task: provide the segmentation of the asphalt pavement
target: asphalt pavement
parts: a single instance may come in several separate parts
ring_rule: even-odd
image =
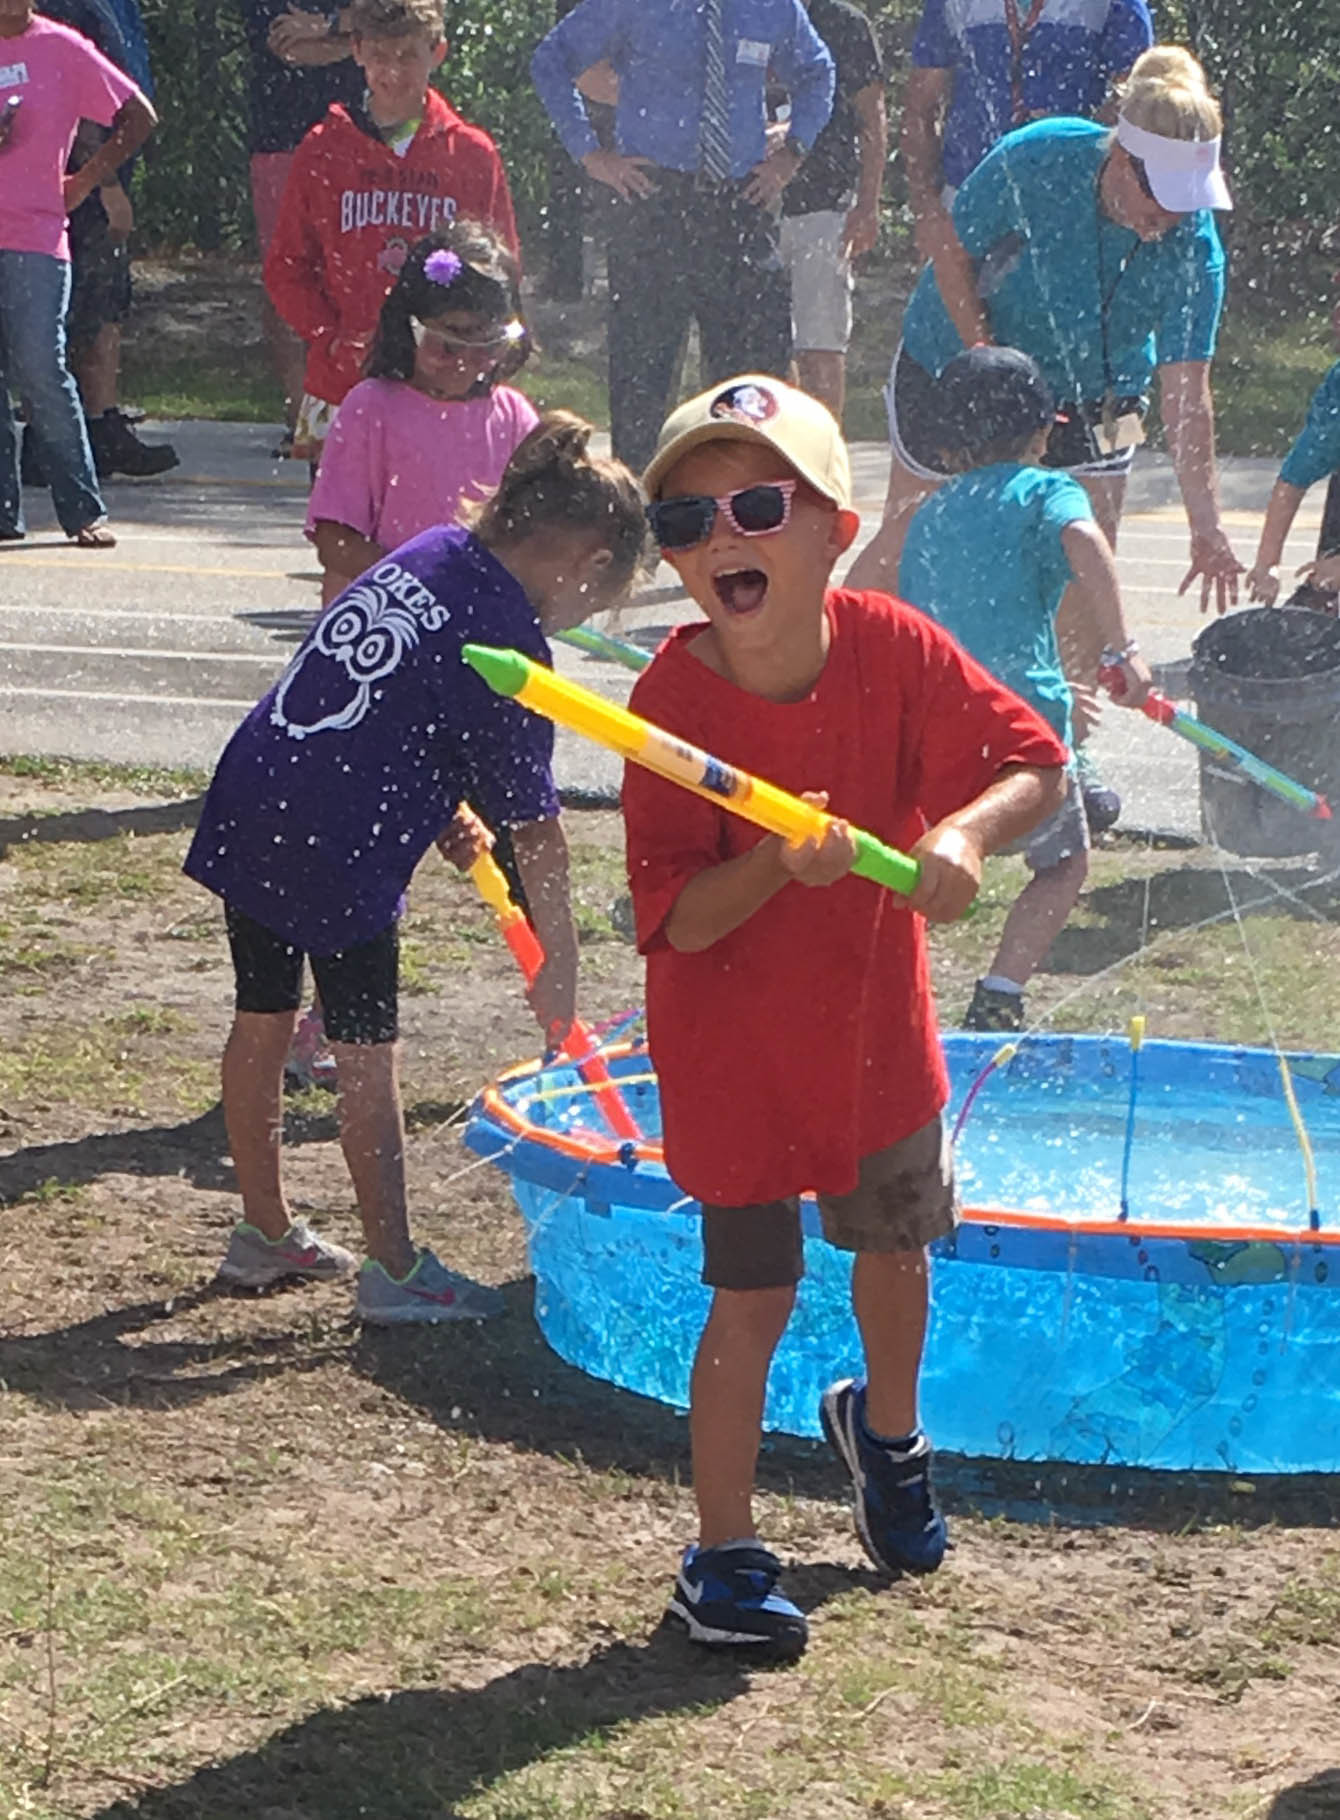
[[[120,542],[112,552],[78,551],[59,534],[45,492],[28,491],[29,539],[0,549],[0,751],[209,768],[237,722],[277,675],[314,615],[318,599],[318,566],[301,530],[307,489],[305,467],[273,457],[278,427],[206,422],[143,425],[145,439],[171,437],[182,465],[160,480],[108,482],[107,503]],[[1168,461],[1140,451],[1119,539],[1118,562],[1131,627],[1168,694],[1183,695],[1191,641],[1203,622],[1195,603],[1176,594],[1187,560],[1187,530]],[[1102,770],[1125,799],[1124,824],[1188,835],[1199,833],[1197,761],[1191,748],[1138,715],[1109,708],[1092,744]],[[1228,460],[1220,479],[1227,526],[1243,562],[1251,562],[1276,463]],[[697,615],[664,566],[619,622],[621,635],[651,647],[668,628]],[[601,796],[617,789],[619,765],[609,754],[560,732],[557,770],[564,790]],[[878,523],[889,470],[886,447],[853,444],[853,470],[864,541]],[[632,678],[621,669],[560,647],[558,669],[617,699],[625,698]],[[1286,553],[1287,564],[1302,563],[1312,553],[1321,505],[1320,491],[1304,505]]]

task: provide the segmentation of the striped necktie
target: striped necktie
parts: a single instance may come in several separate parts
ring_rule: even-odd
[[[699,170],[704,177],[717,181],[727,181],[731,174],[730,116],[726,77],[722,12],[723,0],[705,0],[704,9],[705,46],[703,96],[699,138]]]

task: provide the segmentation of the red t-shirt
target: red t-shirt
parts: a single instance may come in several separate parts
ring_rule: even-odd
[[[627,766],[623,786],[629,873],[640,947],[647,957],[647,1016],[651,1052],[659,1077],[667,1169],[682,1189],[709,1203],[740,1205],[782,1198],[809,1189],[841,1194],[855,1188],[860,1160],[925,1126],[945,1104],[948,1088],[931,995],[923,921],[883,887],[850,875],[827,889],[789,884],[738,929],[699,954],[677,953],[666,940],[663,923],[691,877],[746,850],[765,835],[754,825],[635,765]],[[834,590],[826,598],[832,638],[825,668],[807,699],[783,705],[745,692],[707,668],[690,650],[703,626],[680,627],[666,642],[633,690],[632,709],[699,747],[792,791],[827,789],[831,811],[906,851],[929,826],[976,798],[1007,764],[1061,766],[1066,749],[1038,714],[998,683],[928,617],[881,594]]]

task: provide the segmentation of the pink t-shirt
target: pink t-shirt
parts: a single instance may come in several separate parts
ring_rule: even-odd
[[[311,538],[318,520],[340,523],[390,550],[434,525],[455,522],[463,500],[479,498],[495,487],[514,449],[539,420],[535,409],[523,394],[502,385],[485,397],[455,401],[435,401],[406,382],[373,378],[357,384],[342,401],[323,450],[319,472],[310,497],[305,529]]]
[[[109,128],[124,101],[140,93],[135,84],[75,30],[36,14],[23,34],[0,38],[0,108],[15,95],[23,97],[6,144],[0,151],[0,250],[42,253],[68,262],[69,251],[62,181],[76,131],[81,118]]]

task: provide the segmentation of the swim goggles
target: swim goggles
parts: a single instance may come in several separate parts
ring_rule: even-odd
[[[515,319],[476,333],[464,334],[431,328],[416,317],[410,316],[410,326],[415,345],[443,355],[500,351],[516,345],[525,334],[523,324]]]
[[[794,478],[772,482],[755,484],[724,496],[684,495],[650,503],[646,512],[654,536],[662,549],[687,549],[709,538],[718,511],[735,531],[745,537],[761,536],[782,530],[789,521],[794,493],[798,484]]]

